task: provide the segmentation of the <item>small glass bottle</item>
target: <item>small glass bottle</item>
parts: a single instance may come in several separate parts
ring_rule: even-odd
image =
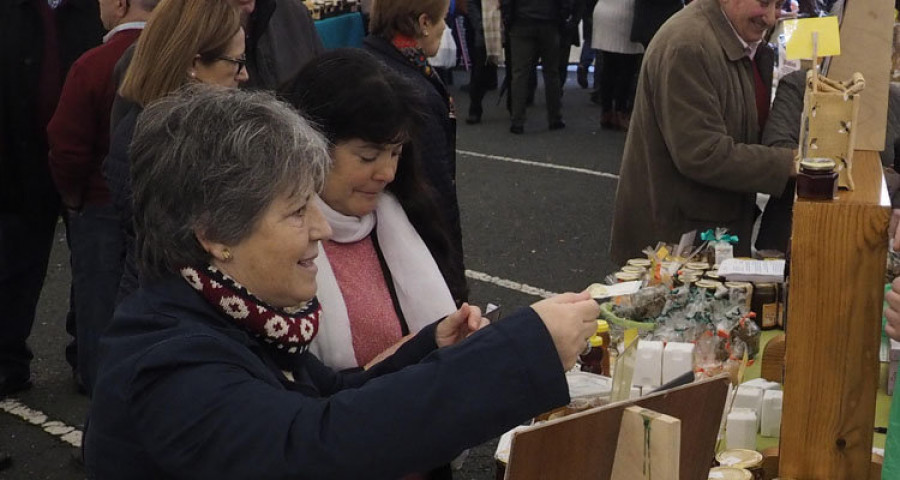
[[[610,362],[608,349],[610,342],[609,327],[606,321],[598,320],[596,333],[588,339],[592,347],[589,352],[580,356],[581,370],[599,375],[610,376]]]
[[[836,162],[829,158],[804,158],[800,163],[800,168],[796,180],[796,192],[798,197],[813,200],[831,200],[837,195],[838,179],[838,174],[835,170]]]
[[[778,304],[777,289],[777,284],[773,283],[755,283],[753,286],[752,303],[751,310],[757,314],[755,320],[762,330],[769,330],[777,327]]]

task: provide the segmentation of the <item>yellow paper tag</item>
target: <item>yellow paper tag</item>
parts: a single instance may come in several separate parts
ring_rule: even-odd
[[[624,344],[627,348],[638,336],[638,329],[634,328],[629,328],[624,331]]]
[[[669,256],[670,252],[667,247],[663,246],[663,247],[659,248],[656,253],[657,257],[661,260],[664,260]]]
[[[836,16],[830,16],[791,20],[783,21],[783,29],[786,41],[786,59],[813,59],[813,32],[817,33],[816,57],[839,55],[841,53],[838,21]]]

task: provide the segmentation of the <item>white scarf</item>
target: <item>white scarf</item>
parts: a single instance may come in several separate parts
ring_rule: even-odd
[[[332,241],[339,243],[352,243],[363,239],[376,229],[378,243],[388,269],[392,277],[398,302],[411,333],[415,333],[437,320],[455,311],[456,307],[449,289],[433,257],[394,196],[385,192],[380,197],[374,212],[362,217],[346,216],[332,209],[317,197],[318,205],[333,230]],[[322,308],[318,333],[309,350],[327,365],[336,369],[354,368],[358,366],[353,346],[350,321],[342,294],[324,250],[320,249],[319,254],[315,261],[317,268],[317,296]]]

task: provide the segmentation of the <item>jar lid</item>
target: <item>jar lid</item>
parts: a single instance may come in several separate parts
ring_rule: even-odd
[[[715,479],[718,480],[752,480],[753,478],[752,473],[747,470],[741,468],[725,467],[714,467],[709,470],[708,479],[711,480]]]
[[[621,268],[622,273],[623,272],[631,272],[635,273],[642,274],[646,272],[646,268],[640,266],[630,265],[626,265]]]
[[[696,286],[699,288],[712,289],[714,290],[723,284],[722,283],[714,280],[706,279],[702,279],[696,282]]]
[[[650,259],[644,258],[633,258],[626,261],[627,265],[648,268],[651,264]]]
[[[589,341],[592,348],[602,347],[603,343],[603,338],[598,335],[594,335],[590,337],[589,336]]]
[[[714,280],[718,280],[722,277],[715,272],[717,271],[711,270],[706,272],[705,276],[710,279]]]
[[[689,262],[685,264],[685,268],[696,270],[708,270],[710,267],[708,263],[706,262]]]
[[[697,275],[692,273],[690,274],[682,274],[678,276],[678,280],[683,283],[692,283],[697,282],[701,278]]]
[[[597,328],[596,332],[599,334],[601,333],[605,333],[610,331],[610,328],[608,322],[604,320],[597,320]]]
[[[694,275],[700,277],[704,276],[705,270],[692,269],[690,268],[685,267],[680,270],[680,275]]]
[[[727,288],[736,288],[745,289],[748,287],[752,287],[752,284],[748,282],[728,281],[730,282],[725,282],[724,285]]]
[[[616,279],[623,282],[628,281],[633,281],[640,280],[642,276],[640,273],[624,271],[619,271],[614,274]]]
[[[836,165],[835,161],[829,158],[823,157],[812,157],[808,158],[805,158],[800,161],[800,165],[802,168],[814,171],[830,171],[834,169]]]
[[[733,449],[723,451],[716,455],[716,459],[722,466],[738,468],[749,468],[756,467],[762,464],[763,456],[761,453],[754,450],[744,449]]]

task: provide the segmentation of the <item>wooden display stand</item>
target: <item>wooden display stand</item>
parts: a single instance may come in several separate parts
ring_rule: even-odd
[[[635,405],[679,419],[685,428],[679,429],[678,480],[706,480],[715,455],[715,445],[730,381],[726,374],[662,392],[587,410],[554,420],[513,435],[512,446],[504,478],[508,480],[607,480],[611,478],[625,409]],[[663,444],[673,445],[676,441],[668,434]],[[670,478],[653,476],[653,479]],[[641,480],[640,475],[632,480]]]
[[[854,155],[855,191],[840,191],[837,199],[830,201],[795,200],[793,213],[788,318],[786,341],[784,399],[780,446],[779,474],[783,479],[864,480],[869,477],[873,425],[879,373],[878,358],[889,218],[891,214],[878,153],[873,151],[857,151]]]

